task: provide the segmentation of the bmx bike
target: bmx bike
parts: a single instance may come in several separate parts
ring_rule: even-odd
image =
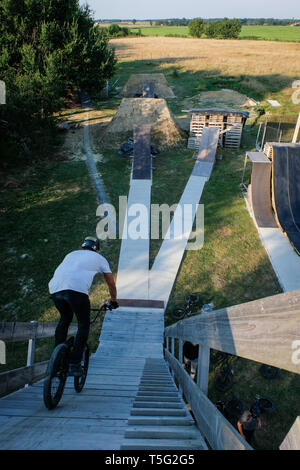
[[[43,397],[45,406],[50,410],[56,408],[62,397],[68,375],[70,358],[74,343],[74,336],[72,336],[63,343],[56,346],[49,361],[43,386]],[[85,384],[88,371],[90,351],[87,342],[83,352],[81,363],[82,374],[79,376],[74,376],[74,388],[77,393],[81,392]],[[100,313],[113,309],[109,303],[105,303],[96,309],[92,309],[90,310],[98,313],[90,324],[94,324]]]

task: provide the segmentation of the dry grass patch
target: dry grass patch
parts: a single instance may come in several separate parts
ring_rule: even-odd
[[[127,61],[146,60],[161,61],[162,67],[169,67],[172,63],[180,66],[185,70],[201,71],[206,70],[215,70],[221,74],[248,74],[260,76],[278,74],[282,74],[284,65],[284,76],[289,77],[300,77],[300,61],[296,58],[300,57],[300,43],[276,42],[266,41],[226,40],[177,38],[157,37],[111,39],[111,44],[115,48],[118,59]]]

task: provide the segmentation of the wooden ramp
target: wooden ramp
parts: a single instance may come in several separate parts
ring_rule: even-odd
[[[148,299],[148,292],[149,288],[148,283],[150,231],[151,188],[152,182],[152,162],[150,133],[151,125],[143,125],[139,126],[134,126],[134,148],[132,174],[124,223],[122,229],[122,241],[119,259],[117,279],[116,283],[119,297],[125,299]],[[144,229],[147,233],[143,238],[133,239],[128,230],[132,221],[136,218],[136,211],[132,210],[137,204],[142,205],[146,212],[143,215]]]
[[[273,204],[277,221],[283,232],[286,234],[295,250],[300,256],[300,182],[299,178],[300,168],[300,145],[294,144],[273,144],[273,151],[272,164],[273,168],[272,177],[272,184]]]
[[[251,184],[248,187],[247,197],[255,220],[258,227],[270,227],[276,228],[277,226],[272,210],[271,195],[271,161],[261,152],[248,152],[247,155],[252,162]]]
[[[107,312],[103,325],[98,349],[91,359],[86,385],[80,395],[75,392],[72,378],[68,378],[64,395],[58,407],[50,411],[45,408],[43,401],[43,381],[18,391],[5,397],[0,400],[0,450],[118,450],[126,441],[131,447],[133,437],[131,425],[134,424],[135,433],[141,431],[142,441],[138,440],[133,448],[148,448],[152,443],[154,429],[158,448],[178,445],[178,440],[189,448],[202,448],[201,436],[188,414],[163,359],[163,334],[164,324],[163,313],[148,313],[138,311],[134,312]],[[182,415],[184,430],[189,429],[188,435],[183,433],[181,438],[178,434],[180,429],[175,422],[166,427],[165,415],[176,418],[179,404]],[[158,409],[162,412],[161,419],[145,423],[144,417]],[[137,421],[130,421],[135,414],[132,410],[142,405],[142,413]],[[167,386],[167,393],[161,388],[160,371]],[[148,440],[145,424],[151,424],[152,433]],[[172,392],[169,396],[169,384],[172,384]],[[178,432],[171,432],[175,425]],[[149,401],[152,409],[143,410],[149,407]]]
[[[208,180],[212,172],[215,161],[215,157],[218,143],[219,131],[218,127],[204,128],[203,131],[200,147],[195,165],[174,214],[172,221],[159,250],[152,267],[149,278],[149,298],[154,299],[162,300],[167,304],[170,295],[191,233],[197,209],[205,184]],[[185,216],[184,208],[189,205],[191,209],[189,217]],[[182,233],[176,233],[176,226],[181,226],[183,229]]]

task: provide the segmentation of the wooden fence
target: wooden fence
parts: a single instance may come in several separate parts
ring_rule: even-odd
[[[290,292],[219,310],[190,317],[165,328],[166,347],[165,356],[173,373],[176,377],[180,387],[191,407],[201,430],[213,449],[245,449],[250,447],[210,401],[207,396],[209,372],[210,348],[256,361],[300,374],[300,363],[298,359],[300,355],[300,289]],[[192,380],[182,367],[182,345],[185,340],[199,345],[197,384]],[[282,445],[282,448],[300,448],[299,419]],[[179,343],[179,361],[175,356],[175,338]]]
[[[49,322],[8,322],[2,321],[0,324],[0,340],[6,343],[22,341],[28,341],[27,366],[1,373],[0,374],[0,395],[8,394],[9,393],[34,382],[44,377],[47,369],[48,361],[37,363],[34,362],[35,350],[35,340],[54,336],[57,323]],[[77,331],[77,324],[71,324],[68,333],[74,335]]]

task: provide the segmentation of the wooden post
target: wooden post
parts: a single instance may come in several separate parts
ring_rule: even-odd
[[[183,342],[180,338],[179,340],[179,362],[182,366],[183,360]],[[179,385],[179,391],[182,397],[183,394],[183,391],[181,385]]]
[[[175,338],[173,337],[171,337],[171,353],[174,358],[175,355]],[[172,375],[174,378],[174,372],[172,369]]]
[[[29,338],[28,345],[27,362],[27,366],[31,366],[34,364],[35,350],[35,334],[34,337],[30,339]],[[37,329],[38,323],[37,321],[32,321],[30,322],[36,330],[36,327]],[[26,384],[25,387],[28,387],[29,384]]]
[[[209,366],[210,358],[210,349],[207,343],[200,343],[199,346],[198,366],[197,375],[197,384],[201,390],[201,391],[207,395],[208,391]]]
[[[300,114],[299,112],[298,118],[295,129],[292,141],[292,143],[297,143],[298,136],[300,129]]]

